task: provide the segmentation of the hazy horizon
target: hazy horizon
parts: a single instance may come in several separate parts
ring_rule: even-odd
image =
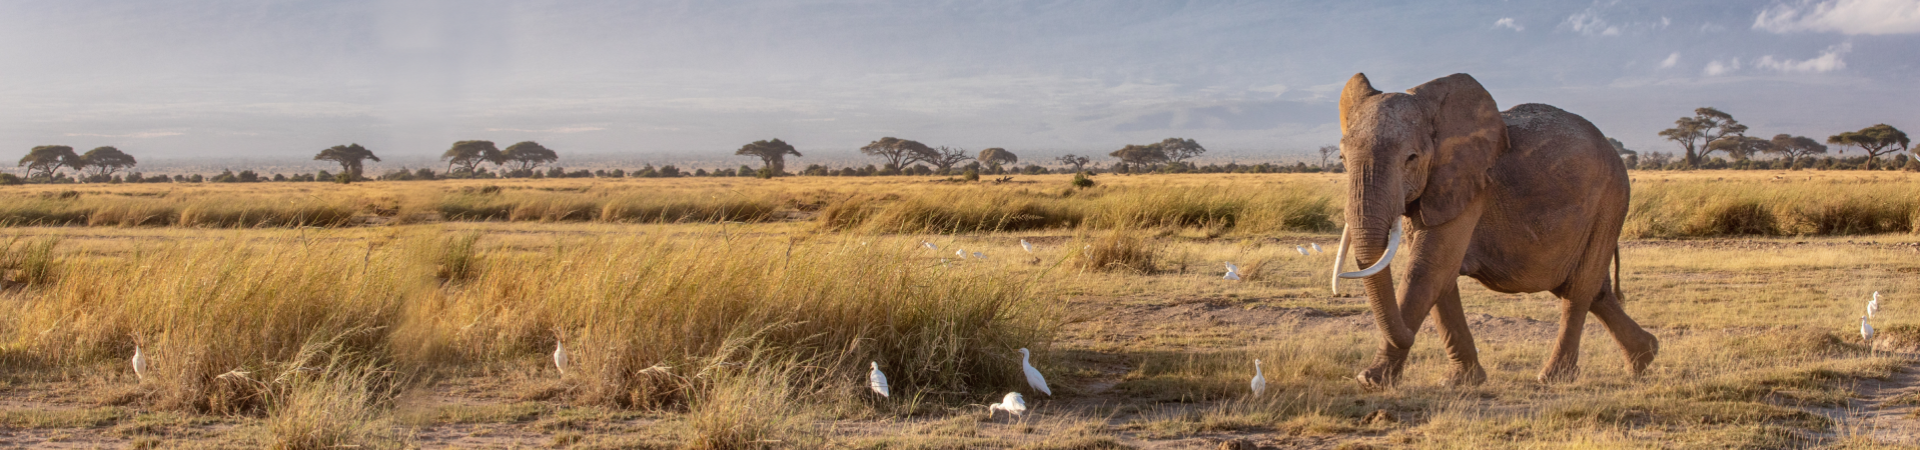
[[[712,152],[712,161],[756,162],[729,154],[747,141],[779,137],[809,155],[800,165],[830,160],[884,135],[964,148],[1005,147],[1031,161],[1063,153],[1105,154],[1123,145],[1186,136],[1214,150],[1209,160],[1289,161],[1338,140],[1333,107],[1338,87],[1355,72],[1366,72],[1381,90],[1398,91],[1450,73],[1471,73],[1491,90],[1502,108],[1535,101],[1585,115],[1608,134],[1643,152],[1678,150],[1654,134],[1698,106],[1714,106],[1736,115],[1756,135],[1787,133],[1818,138],[1883,122],[1909,130],[1920,127],[1920,2],[1910,0],[1758,1],[1424,2],[1326,5],[1309,2],[1172,2],[1141,5],[1104,2],[536,2],[432,1],[235,3],[183,0],[0,3],[0,106],[0,154],[21,155],[35,145],[115,146],[153,164],[214,158],[300,164],[320,149],[353,141],[391,161],[431,160],[455,140],[538,141],[568,157],[611,156],[641,163]]]

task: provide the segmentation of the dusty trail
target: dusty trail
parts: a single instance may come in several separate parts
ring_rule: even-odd
[[[1836,421],[1836,435],[1864,437],[1878,443],[1920,447],[1920,354],[1899,353],[1911,361],[1897,373],[1885,380],[1863,379],[1854,384],[1855,396],[1843,410],[1832,408],[1819,411]]]

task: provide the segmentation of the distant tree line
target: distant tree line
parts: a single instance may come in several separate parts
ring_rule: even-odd
[[[1626,148],[1617,140],[1609,139],[1628,167],[1645,170],[1721,169],[1774,170],[1920,170],[1920,159],[1916,159],[1908,134],[1887,124],[1878,124],[1855,131],[1848,131],[1829,136],[1823,142],[1810,137],[1778,133],[1768,138],[1749,135],[1749,127],[1740,123],[1730,114],[1713,107],[1695,109],[1694,115],[1677,119],[1674,127],[1660,131],[1658,135],[1679,145],[1682,153],[1650,152],[1644,155]],[[1851,157],[1844,156],[1848,148],[1857,149],[1865,154]],[[1829,150],[1840,156],[1826,156]]]
[[[319,151],[312,159],[340,164],[340,173],[274,174],[226,170],[216,175],[145,175],[134,170],[138,160],[113,146],[101,146],[81,154],[64,145],[34,146],[19,162],[25,177],[0,172],[0,184],[93,182],[97,183],[321,181],[348,182],[369,179],[393,181],[474,178],[774,177],[795,175],[814,176],[959,175],[971,180],[983,175],[1094,173],[1290,173],[1341,172],[1338,146],[1320,146],[1318,164],[1237,163],[1200,165],[1188,161],[1208,151],[1195,140],[1175,137],[1148,144],[1129,144],[1108,154],[1113,164],[1097,163],[1092,156],[1069,154],[1049,159],[1056,167],[1025,163],[1010,150],[994,146],[972,154],[961,148],[928,145],[909,139],[883,137],[859,148],[860,153],[879,158],[883,164],[836,168],[811,163],[796,173],[786,171],[786,157],[803,157],[795,147],[777,138],[747,143],[734,154],[760,159],[761,167],[686,170],[673,165],[647,166],[636,170],[569,170],[551,165],[560,159],[557,152],[530,140],[501,149],[489,140],[455,141],[439,158],[448,164],[444,170],[400,168],[367,178],[364,163],[381,159],[360,144],[338,145]],[[1730,169],[1920,170],[1920,163],[1907,133],[1883,123],[1826,137],[1825,141],[1779,133],[1767,139],[1747,135],[1749,128],[1717,108],[1703,107],[1658,134],[1682,146],[1681,154],[1633,151],[1616,139],[1608,139],[1627,167],[1642,170]],[[1865,155],[1843,156],[1852,147]]]

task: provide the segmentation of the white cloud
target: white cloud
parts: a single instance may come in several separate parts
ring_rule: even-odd
[[[1680,64],[1680,52],[1673,52],[1673,54],[1667,55],[1667,59],[1660,60],[1660,68],[1665,69],[1671,69],[1676,64]]]
[[[1619,26],[1609,24],[1595,9],[1591,8],[1569,16],[1564,23],[1577,33],[1590,36],[1596,35],[1607,36],[1615,36],[1620,34],[1621,30]]]
[[[1728,61],[1715,60],[1708,63],[1703,72],[1709,76],[1716,76],[1728,73],[1740,69],[1741,65],[1739,58],[1734,58]]]
[[[1830,72],[1846,68],[1846,63],[1842,60],[1840,55],[1851,51],[1851,44],[1844,43],[1837,46],[1830,47],[1814,58],[1798,61],[1786,59],[1776,59],[1771,55],[1764,56],[1754,63],[1754,67],[1792,73],[1821,73]]]
[[[127,138],[142,139],[164,137],[179,136],[185,133],[165,131],[150,131],[125,134],[106,134],[84,133],[67,133],[63,136],[74,137],[96,137],[119,138]]]
[[[1920,0],[1829,0],[1816,2],[1803,1],[1795,5],[1777,4],[1761,11],[1753,24],[1753,28],[1778,33],[1804,31],[1875,35],[1920,33]]]
[[[1289,87],[1283,84],[1275,84],[1267,86],[1250,88],[1248,91],[1268,93],[1278,97],[1290,91]]]
[[[1520,25],[1511,17],[1504,17],[1497,20],[1494,24],[1494,28],[1509,28],[1515,31],[1524,31],[1524,27]]]
[[[546,133],[563,134],[577,133],[606,130],[602,127],[582,126],[576,126],[574,127],[560,127],[540,129],[497,128],[489,128],[485,131],[498,132]]]

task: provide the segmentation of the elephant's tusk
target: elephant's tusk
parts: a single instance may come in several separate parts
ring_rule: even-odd
[[[1339,295],[1339,282],[1341,278],[1341,272],[1348,245],[1348,239],[1350,231],[1350,225],[1344,225],[1340,241],[1336,248],[1336,257],[1333,261],[1333,267],[1331,279],[1332,288],[1332,292],[1335,296]]]
[[[1338,278],[1362,278],[1371,276],[1387,268],[1393,259],[1401,241],[1402,229],[1401,221],[1396,218],[1389,237],[1386,252],[1383,257],[1372,266],[1355,272],[1338,273]],[[1344,243],[1341,254],[1344,254]]]

